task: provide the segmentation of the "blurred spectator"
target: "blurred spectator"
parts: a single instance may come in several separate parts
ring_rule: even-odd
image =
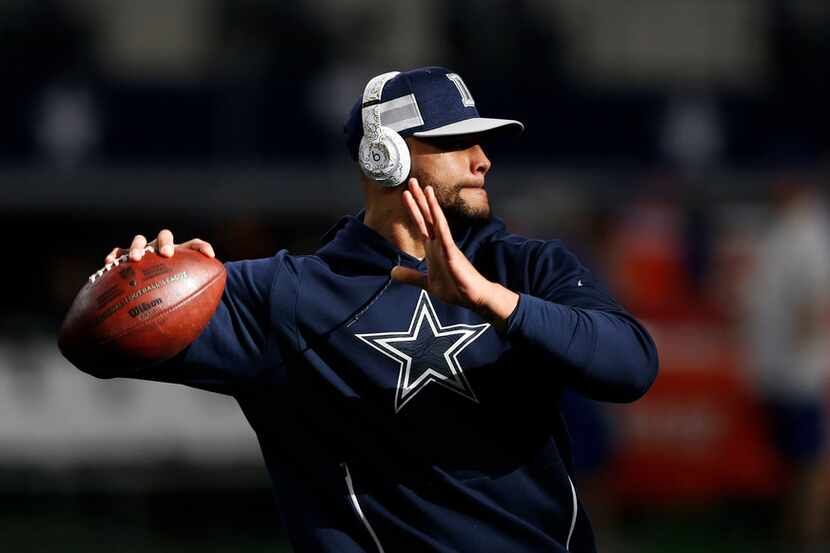
[[[758,245],[755,269],[748,288],[747,328],[750,348],[749,354],[757,374],[757,384],[766,411],[769,434],[784,463],[790,482],[784,482],[780,508],[781,538],[789,551],[813,551],[825,537],[828,499],[824,473],[826,457],[826,395],[830,365],[830,349],[827,342],[826,325],[830,287],[830,221],[815,187],[796,181],[785,181],[774,187],[776,211],[772,224]]]
[[[42,156],[48,160],[48,164],[63,170],[71,169],[79,166],[90,156],[99,138],[99,124],[93,96],[87,86],[73,84],[58,84],[48,88],[44,94],[35,121],[35,133]]]
[[[676,200],[668,197],[662,198],[658,195],[642,194],[628,205],[615,230],[609,263],[610,273],[615,275],[614,285],[624,305],[637,315],[656,320],[676,320],[686,318],[695,313],[697,307],[686,262],[683,214]],[[671,190],[673,185],[670,181],[661,181],[663,188]]]
[[[673,164],[687,172],[695,173],[716,166],[724,146],[723,130],[718,109],[713,98],[702,94],[698,95],[686,94],[672,99],[667,107],[663,124],[661,145],[665,155]]]

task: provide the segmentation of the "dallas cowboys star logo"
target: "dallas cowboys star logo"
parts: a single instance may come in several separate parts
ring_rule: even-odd
[[[422,290],[407,331],[361,334],[355,335],[371,347],[399,363],[399,372],[395,403],[396,414],[422,390],[432,381],[477,403],[479,402],[468,381],[458,360],[458,355],[491,326],[487,323],[475,325],[458,324],[443,326],[439,320],[427,292]]]

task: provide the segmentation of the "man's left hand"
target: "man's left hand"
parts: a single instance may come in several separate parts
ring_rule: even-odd
[[[477,312],[490,321],[500,330],[505,330],[507,319],[516,307],[519,297],[515,292],[487,279],[477,270],[456,245],[446,219],[431,186],[423,191],[415,178],[409,178],[409,189],[403,192],[403,199],[413,223],[424,241],[427,265],[427,273],[400,266],[393,267],[391,275],[394,280],[420,287],[444,302],[464,306]]]

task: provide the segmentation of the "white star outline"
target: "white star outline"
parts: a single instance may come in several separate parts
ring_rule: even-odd
[[[432,381],[475,402],[479,401],[470,385],[458,360],[458,355],[490,327],[489,323],[475,325],[459,324],[443,326],[438,318],[427,292],[422,290],[415,308],[408,330],[401,332],[383,332],[354,335],[359,339],[376,350],[399,363],[399,371],[395,402],[395,410],[396,414],[423,389]],[[397,342],[411,342],[417,340],[424,320],[428,323],[434,337],[460,336],[443,354],[452,374],[452,379],[431,368],[424,371],[414,382],[410,382],[410,371],[413,358],[391,345]]]

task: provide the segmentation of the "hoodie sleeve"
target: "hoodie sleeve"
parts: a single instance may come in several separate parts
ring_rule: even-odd
[[[202,334],[180,354],[161,365],[129,375],[141,379],[183,384],[212,391],[231,394],[255,382],[262,382],[277,379],[283,363],[284,334],[290,335],[293,324],[293,313],[287,311],[293,310],[294,300],[290,297],[295,291],[295,275],[287,261],[287,252],[281,251],[275,257],[224,263],[227,273],[226,287],[217,309]]]
[[[557,241],[531,243],[524,257],[526,292],[521,294],[518,305],[507,321],[507,335],[511,340],[524,344],[548,359],[558,361],[557,365],[563,367],[565,382],[586,397],[599,400],[619,402],[633,401],[644,395],[655,379],[659,367],[656,348],[646,329],[620,306],[602,287],[576,257]]]

